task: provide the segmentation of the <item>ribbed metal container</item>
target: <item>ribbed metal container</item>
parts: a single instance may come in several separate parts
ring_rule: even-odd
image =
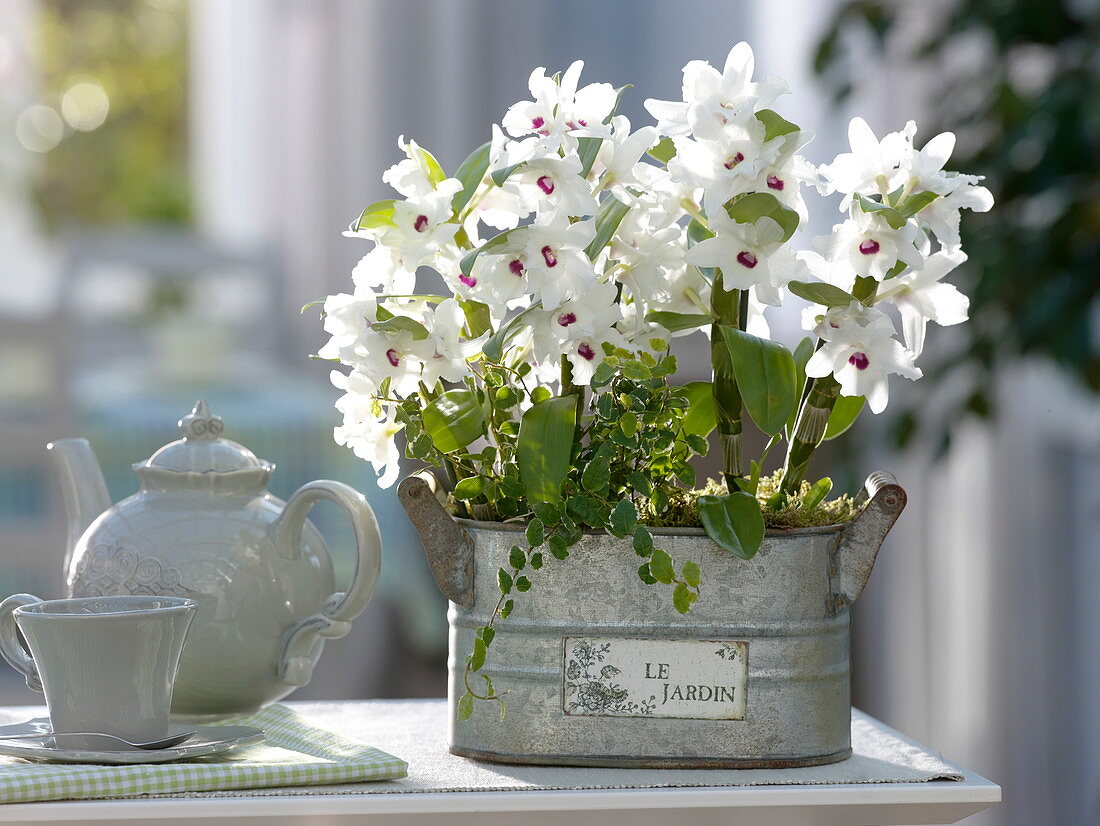
[[[866,507],[846,526],[769,532],[754,560],[743,561],[720,549],[699,529],[653,530],[655,543],[678,561],[696,560],[704,576],[701,597],[686,616],[674,611],[669,586],[646,586],[637,576],[638,559],[627,540],[587,534],[564,561],[550,560],[528,593],[516,595],[514,613],[496,624],[496,635],[483,670],[506,695],[503,721],[495,703],[477,703],[471,719],[457,721],[454,707],[464,691],[464,664],[477,628],[487,623],[498,600],[497,570],[507,566],[510,547],[525,544],[521,526],[450,518],[424,479],[406,479],[399,493],[422,537],[436,579],[449,599],[451,752],[499,762],[629,767],[780,767],[815,765],[842,760],[850,754],[849,606],[863,588],[883,538],[906,503],[904,491],[885,473],[868,479]]]

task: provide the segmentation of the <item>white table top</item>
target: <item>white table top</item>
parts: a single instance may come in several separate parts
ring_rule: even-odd
[[[522,813],[523,826],[553,826],[585,824],[644,826],[735,824],[742,826],[879,826],[953,823],[999,802],[1002,794],[998,785],[965,768],[951,764],[965,778],[960,781],[826,785],[740,786],[688,788],[483,791],[367,794],[309,794],[233,797],[190,797],[32,803],[0,805],[0,822],[62,823],[79,821],[112,822],[166,820],[173,824],[227,820],[236,826],[275,822],[281,826],[308,825],[445,823],[449,826],[484,826],[516,820],[515,814]],[[0,719],[24,718],[43,714],[44,708],[0,708]],[[288,704],[306,711],[322,709],[322,704]],[[386,750],[384,741],[370,744]],[[364,712],[373,706],[364,702]]]

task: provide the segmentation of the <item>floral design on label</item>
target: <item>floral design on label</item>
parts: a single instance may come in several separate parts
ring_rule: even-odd
[[[741,720],[745,719],[748,641],[569,637],[564,639],[562,711],[567,715],[646,717]]]

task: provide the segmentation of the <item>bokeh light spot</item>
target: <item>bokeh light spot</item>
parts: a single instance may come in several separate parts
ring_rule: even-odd
[[[24,110],[19,116],[16,123],[16,137],[27,150],[40,153],[48,152],[59,144],[64,134],[64,124],[57,111],[50,106],[35,104]]]
[[[94,78],[83,77],[69,85],[62,95],[61,102],[61,112],[66,122],[74,129],[80,131],[93,131],[104,123],[108,115],[110,104],[109,98],[102,84]]]

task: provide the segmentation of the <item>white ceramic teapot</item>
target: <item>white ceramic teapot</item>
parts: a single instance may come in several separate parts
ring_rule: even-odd
[[[313,481],[298,489],[286,504],[266,491],[273,467],[236,442],[222,438],[223,424],[201,400],[179,423],[184,438],[166,445],[133,468],[140,479],[140,491],[112,507],[100,468],[86,439],[63,439],[48,445],[60,468],[69,521],[69,541],[66,565],[70,597],[155,594],[188,597],[199,605],[181,660],[173,700],[174,714],[213,716],[247,712],[277,700],[309,681],[326,639],[343,637],[370,600],[380,571],[381,545],[375,516],[363,495],[336,481]],[[346,592],[336,591],[330,555],[319,532],[306,517],[313,504],[327,498],[341,507],[354,526],[358,557],[352,581]]]

